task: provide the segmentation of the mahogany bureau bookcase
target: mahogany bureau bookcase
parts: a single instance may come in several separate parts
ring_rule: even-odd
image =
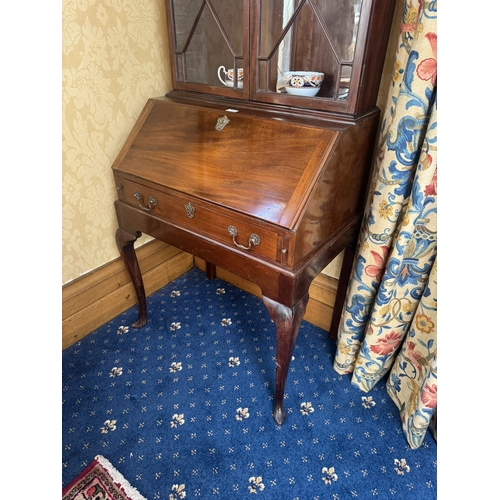
[[[363,204],[380,113],[376,102],[393,14],[395,0],[165,0],[173,89],[165,96],[150,98],[112,167],[118,195],[115,205],[119,228],[116,234],[117,244],[136,289],[140,317],[132,326],[139,329],[146,323],[147,309],[144,287],[133,244],[143,232],[207,261],[207,276],[214,279],[217,265],[256,284],[261,288],[263,301],[276,325],[276,372],[273,417],[281,425],[285,418],[283,399],[289,364],[308,299],[308,290],[312,281],[342,250],[346,248],[330,335],[335,338],[363,210]]]

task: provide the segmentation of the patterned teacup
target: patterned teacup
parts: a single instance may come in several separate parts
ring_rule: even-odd
[[[309,71],[289,71],[283,73],[286,92],[293,95],[314,96],[317,94],[324,79],[324,73]]]
[[[226,70],[224,66],[220,66],[218,69],[218,76],[220,81],[225,85],[229,87],[233,87],[234,77],[234,69],[232,68]],[[237,86],[239,88],[243,88],[243,68],[237,68],[237,79],[238,77]],[[221,77],[221,69],[224,74],[224,78]]]

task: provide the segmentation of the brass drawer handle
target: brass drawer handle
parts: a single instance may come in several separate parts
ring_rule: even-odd
[[[148,204],[148,207],[143,206],[142,203],[142,195],[137,191],[134,192],[134,196],[138,201],[138,203],[141,209],[142,209],[149,212],[150,211],[157,206],[158,203],[156,198],[152,196],[150,196]]]
[[[241,249],[248,250],[250,249],[252,245],[257,246],[260,244],[260,237],[256,234],[252,233],[249,239],[248,246],[245,246],[240,244],[236,242],[236,238],[238,233],[236,228],[234,226],[230,225],[229,227],[228,225],[228,232],[231,237],[232,235],[232,240],[235,245],[239,248]]]

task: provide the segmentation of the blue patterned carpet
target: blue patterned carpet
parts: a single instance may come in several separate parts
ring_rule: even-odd
[[[275,353],[274,326],[261,300],[220,280],[209,281],[203,272],[193,269],[148,298],[148,324],[138,331],[127,326],[138,317],[135,306],[62,352],[63,415],[62,436],[62,486],[66,485],[98,454],[104,455],[147,499],[229,499],[252,498],[293,500],[348,499],[435,499],[437,495],[437,445],[429,432],[419,450],[411,450],[403,434],[397,409],[381,384],[367,395],[350,384],[349,377],[336,374],[332,368],[334,346],[326,332],[306,322],[302,323],[288,377],[285,396],[286,420],[280,428],[272,418]]]

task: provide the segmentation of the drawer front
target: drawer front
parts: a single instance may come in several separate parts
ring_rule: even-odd
[[[118,192],[120,200],[151,214],[161,218],[179,227],[184,228],[234,248],[238,248],[243,251],[251,252],[275,261],[281,261],[281,249],[277,249],[281,238],[279,234],[251,220],[246,219],[244,215],[238,216],[223,213],[207,204],[183,195],[165,193],[121,177],[121,187]]]

